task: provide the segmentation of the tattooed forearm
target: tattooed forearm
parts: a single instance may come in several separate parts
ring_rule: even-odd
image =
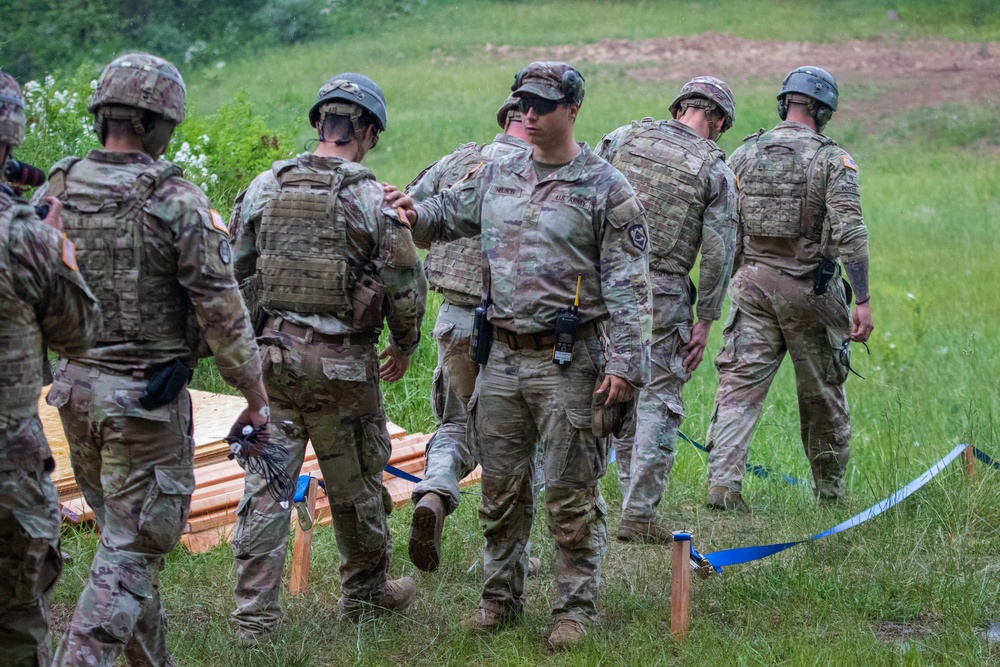
[[[868,283],[868,260],[847,263],[843,264],[855,295],[855,301],[858,305],[867,302],[870,298]]]

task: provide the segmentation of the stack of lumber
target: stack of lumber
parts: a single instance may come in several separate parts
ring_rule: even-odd
[[[188,523],[181,541],[193,552],[203,552],[230,538],[235,524],[235,510],[243,494],[243,471],[236,462],[228,459],[229,447],[223,438],[245,404],[241,398],[191,390],[195,427],[195,489]],[[40,400],[39,407],[44,429],[57,464],[53,479],[57,487],[64,520],[75,524],[93,521],[94,516],[75,482],[69,462],[68,448],[57,411]],[[389,432],[393,447],[389,464],[418,477],[423,477],[424,453],[430,434],[408,434],[396,425],[389,423]],[[397,507],[406,504],[409,500],[414,483],[383,473],[383,481]],[[322,477],[315,454],[309,444],[301,472],[316,477]],[[317,504],[315,523],[328,524],[331,519],[326,495],[321,492]],[[478,468],[461,482],[463,486],[474,483],[481,476]]]

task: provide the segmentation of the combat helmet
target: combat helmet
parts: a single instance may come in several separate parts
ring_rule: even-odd
[[[387,128],[387,110],[384,96],[380,88],[373,80],[359,73],[348,72],[336,75],[319,89],[316,101],[309,111],[309,123],[314,127],[319,123],[321,127],[326,115],[349,116],[360,146],[365,127],[361,127],[360,120],[363,112],[368,112],[375,120],[376,128],[370,148],[374,147],[378,139],[378,134]],[[362,149],[362,154],[368,149]]]
[[[5,72],[0,71],[0,143],[5,144],[9,147],[19,146],[23,142],[25,127],[24,101],[18,84],[14,78]]]
[[[87,109],[94,115],[94,129],[103,144],[106,138],[106,119],[130,120],[141,140],[146,151],[155,157],[159,157],[165,149],[174,128],[184,120],[186,109],[186,88],[180,73],[171,63],[159,57],[144,53],[133,53],[118,57],[105,68],[97,84],[96,89]]]
[[[812,66],[804,66],[795,69],[787,75],[777,96],[779,117],[785,121],[789,101],[796,101],[808,104],[810,114],[816,119],[818,129],[822,129],[838,108],[839,90],[834,77],[823,69]]]
[[[677,118],[682,112],[682,108],[688,106],[701,106],[708,109],[713,108],[699,103],[693,100],[707,100],[720,110],[725,118],[722,129],[723,133],[732,127],[735,121],[736,105],[732,92],[726,83],[717,78],[709,76],[701,76],[693,79],[685,84],[669,106],[669,110],[673,118]]]
[[[506,131],[508,123],[521,120],[521,115],[518,106],[518,100],[511,94],[506,99],[500,108],[498,109],[496,118],[499,126],[502,130]]]

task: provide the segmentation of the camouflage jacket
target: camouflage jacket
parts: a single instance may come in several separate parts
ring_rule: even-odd
[[[482,286],[481,275],[481,240],[479,235],[444,243],[440,242],[431,243],[424,267],[429,285],[443,294],[448,301],[467,306],[478,305],[481,299]],[[519,150],[530,150],[530,143],[504,133],[499,133],[490,145],[480,146],[473,143],[462,145],[453,153],[442,158],[424,170],[406,189],[407,194],[417,201],[422,201],[453,185],[480,164],[489,162]]]
[[[63,355],[82,354],[96,342],[101,323],[99,305],[77,269],[73,244],[41,221],[27,203],[0,187],[0,471],[35,464],[49,455],[43,439],[14,437],[20,423],[36,415],[46,359],[45,349],[49,348]]]
[[[176,282],[189,301],[201,330],[201,336],[213,354],[220,374],[227,383],[238,388],[248,387],[261,378],[261,366],[255,340],[232,271],[232,255],[224,222],[198,187],[178,176],[173,176],[155,191],[143,207],[141,221],[143,270],[161,275],[176,273]],[[86,158],[76,163],[65,177],[66,193],[94,204],[110,205],[122,200],[131,189],[138,176],[154,163],[150,157],[140,152],[113,152],[92,150]],[[176,334],[161,339],[105,340],[86,354],[68,354],[64,356],[112,373],[125,374],[157,367],[177,358],[191,359],[196,353],[187,337],[186,322],[178,321]],[[114,230],[108,229],[107,248],[115,248]],[[45,196],[49,183],[36,194],[36,200]]]
[[[819,149],[815,159],[816,168],[810,169],[811,180],[807,181],[808,207],[816,210],[822,219],[821,238],[802,237],[794,238],[745,235],[741,227],[740,249],[743,261],[752,261],[801,278],[813,274],[823,257],[850,262],[866,261],[868,257],[867,231],[862,214],[857,166],[853,159],[833,142]],[[742,208],[746,184],[754,178],[755,166],[750,158],[749,144],[763,138],[781,141],[783,145],[800,146],[803,151],[817,135],[810,127],[786,120],[769,131],[750,134],[729,158],[729,165],[735,174]]]
[[[603,138],[596,152],[613,164],[617,155],[640,133],[651,127],[691,146],[691,155],[706,154],[712,158],[692,176],[700,181],[690,203],[682,203],[664,196],[659,198],[684,209],[678,215],[690,229],[680,230],[681,239],[690,239],[691,253],[679,252],[673,257],[664,257],[656,264],[667,271],[687,274],[692,268],[695,253],[700,249],[701,257],[699,272],[697,314],[700,319],[719,320],[734,257],[737,225],[737,203],[734,175],[724,162],[725,155],[714,143],[705,139],[689,127],[675,120],[654,122],[650,118],[617,129]],[[650,196],[633,184],[647,211],[647,223],[652,231],[661,221],[652,219],[651,211],[656,209],[648,200]],[[650,255],[656,256],[655,233]]]
[[[531,152],[519,152],[483,166],[462,183],[416,205],[418,219],[413,236],[421,241],[446,240],[482,233],[486,289],[493,301],[488,316],[493,325],[522,334],[552,331],[558,310],[573,305],[578,275],[581,279],[579,311],[582,323],[610,320],[610,349],[605,372],[624,378],[638,387],[648,380],[650,369],[651,301],[648,270],[648,237],[642,205],[622,175],[582,143],[580,154],[570,162],[539,182]]]
[[[426,286],[413,242],[408,230],[397,221],[382,214],[384,194],[380,185],[374,180],[364,179],[343,187],[338,194],[347,220],[347,263],[357,270],[366,265],[371,265],[386,288],[385,299],[388,309],[385,318],[394,342],[404,354],[412,354],[419,342],[426,295]],[[260,250],[257,235],[265,205],[278,189],[278,183],[273,171],[269,169],[257,176],[247,189],[238,196],[229,222],[233,239],[236,277],[241,281],[255,273]],[[323,313],[299,313],[287,311],[271,313],[297,325],[309,327],[320,333],[331,335],[356,333],[351,318]],[[335,170],[351,162],[338,158],[325,158],[306,153],[297,158],[300,168],[322,173]]]

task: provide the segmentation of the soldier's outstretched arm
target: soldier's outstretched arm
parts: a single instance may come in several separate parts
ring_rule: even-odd
[[[652,325],[651,293],[648,271],[648,250],[649,240],[643,207],[627,182],[623,178],[613,185],[605,207],[600,259],[602,296],[610,316],[610,347],[605,372],[627,381],[634,387],[641,387],[648,381],[650,374],[650,344]]]
[[[414,205],[415,219],[411,218],[414,239],[417,243],[424,244],[436,241],[450,241],[458,238],[475,236],[481,232],[481,212],[483,200],[489,186],[495,163],[483,165],[468,174],[462,181],[430,198]]]
[[[46,346],[60,354],[75,355],[83,353],[93,345],[100,333],[102,323],[98,301],[90,291],[78,269],[73,243],[51,227],[41,221],[25,206],[26,215],[15,218],[11,223],[10,254],[15,289],[26,301],[34,304]]]

